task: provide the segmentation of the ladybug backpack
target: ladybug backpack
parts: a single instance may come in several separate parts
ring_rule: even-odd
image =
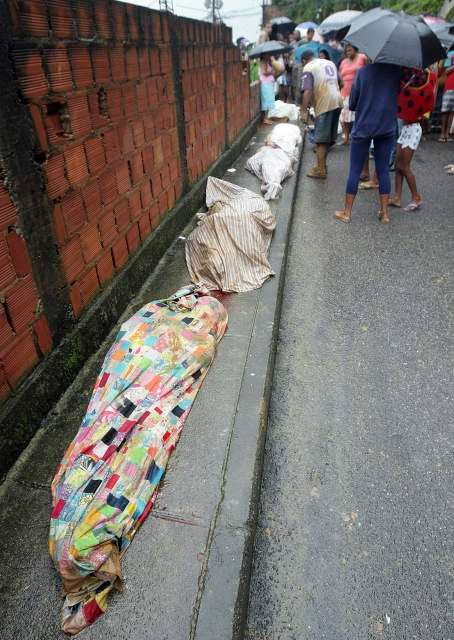
[[[398,117],[408,123],[414,123],[419,121],[423,118],[425,114],[432,111],[435,105],[435,100],[437,80],[437,74],[430,70],[426,70],[426,82],[418,86],[411,86],[408,84],[402,83],[400,92],[398,96]]]

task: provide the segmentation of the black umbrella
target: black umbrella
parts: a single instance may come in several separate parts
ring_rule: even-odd
[[[294,31],[296,27],[296,23],[287,17],[281,16],[271,20],[273,37],[280,33],[285,36],[288,35]]]
[[[280,55],[287,52],[291,51],[291,47],[285,44],[278,41],[271,40],[263,43],[253,48],[249,53],[249,58],[257,58],[263,55]]]
[[[373,63],[388,63],[406,67],[424,69],[434,62],[445,58],[445,52],[439,39],[429,26],[420,18],[409,16],[403,12],[397,13],[387,10],[376,8],[365,13],[354,20],[346,36],[345,40],[369,56]]]
[[[454,23],[440,23],[430,25],[430,27],[435,33],[444,46],[450,48],[454,43]]]
[[[344,10],[333,13],[322,21],[318,28],[319,33],[324,36],[328,36],[330,35],[337,36],[340,40],[347,33],[348,29],[352,23],[358,16],[362,15],[362,11],[352,10]]]

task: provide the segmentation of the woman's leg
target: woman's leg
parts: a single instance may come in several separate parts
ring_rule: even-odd
[[[416,179],[411,169],[411,163],[414,153],[414,151],[410,148],[407,147],[401,150],[402,166],[402,173],[406,180],[410,190],[411,194],[412,203],[413,203],[419,206],[422,202],[422,198],[418,191],[416,183]]]
[[[442,112],[441,117],[441,134],[439,139],[437,140],[440,142],[446,142],[448,138],[449,132],[449,127],[448,129],[449,121],[449,112]]]
[[[374,154],[376,170],[379,183],[380,212],[379,217],[382,222],[387,223],[390,221],[389,214],[389,196],[391,189],[391,185],[389,167],[389,162],[394,144],[394,136],[389,136],[384,138],[378,138],[374,139]]]
[[[350,222],[351,218],[353,204],[357,193],[361,172],[368,154],[370,143],[370,139],[351,139],[350,156],[350,169],[347,183],[344,210],[336,211],[335,215],[336,219],[345,222]]]

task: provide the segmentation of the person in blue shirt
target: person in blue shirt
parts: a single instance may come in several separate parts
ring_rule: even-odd
[[[361,68],[357,73],[350,96],[349,109],[355,112],[355,119],[351,135],[350,168],[347,183],[344,209],[336,212],[334,217],[343,222],[350,222],[354,202],[357,192],[362,168],[368,156],[370,144],[374,140],[374,152],[376,171],[378,177],[380,206],[379,218],[384,223],[389,223],[389,197],[391,190],[391,184],[389,172],[389,161],[394,144],[397,113],[397,98],[400,90],[401,68],[395,65],[374,63]]]

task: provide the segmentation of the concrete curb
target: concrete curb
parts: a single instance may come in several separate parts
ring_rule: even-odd
[[[254,327],[249,346],[224,473],[223,495],[211,533],[210,553],[205,569],[197,617],[193,625],[191,640],[242,640],[247,620],[250,582],[259,503],[264,450],[268,420],[268,411],[272,382],[290,232],[304,146],[304,139],[295,176],[288,183],[275,209],[279,221],[284,219],[284,223],[278,224],[271,247],[269,259],[277,277],[268,281],[261,289],[255,314]]]
[[[20,453],[27,445],[39,427],[42,421],[74,379],[92,353],[97,350],[122,313],[171,244],[188,223],[199,206],[204,201],[206,182],[210,174],[221,178],[226,169],[242,152],[256,129],[258,121],[257,116],[236,140],[220,157],[208,171],[179,202],[110,284],[101,292],[73,330],[35,369],[2,408],[0,412],[0,448],[2,452],[0,463],[0,478],[5,475]]]

